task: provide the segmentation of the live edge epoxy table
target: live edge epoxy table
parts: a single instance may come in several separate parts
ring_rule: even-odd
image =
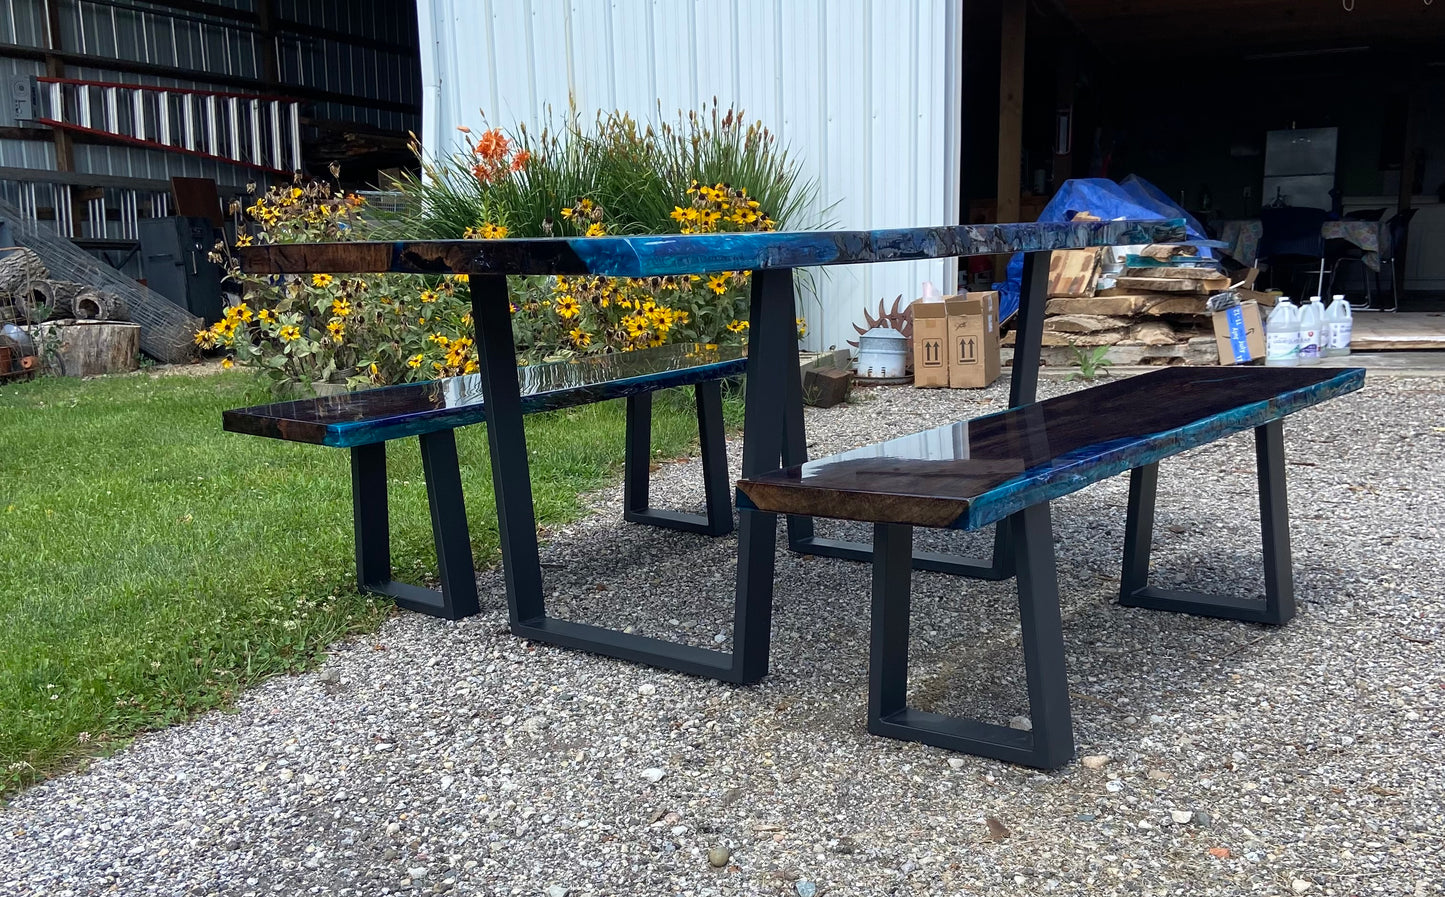
[[[1024,252],[1025,258],[1009,406],[1035,401],[1050,250],[1184,241],[1184,222],[1176,219],[953,226],[882,230],[575,238],[289,244],[238,249],[242,269],[253,274],[386,273],[469,274],[511,631],[518,636],[735,683],[753,683],[768,674],[777,515],[741,510],[732,652],[717,651],[550,617],[546,613],[506,277],[510,275],[588,275],[644,277],[751,270],[750,336],[744,421],[743,476],[750,477],[807,461],[792,274],[796,268]],[[997,536],[994,558],[983,561],[917,554],[914,566],[996,579],[1012,574],[1012,559],[1005,535]],[[868,546],[813,538],[811,517],[788,518],[789,545],[796,550],[857,559],[870,558]]]

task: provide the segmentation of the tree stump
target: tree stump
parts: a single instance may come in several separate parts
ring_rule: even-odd
[[[59,338],[53,358],[57,371],[61,376],[82,377],[133,371],[138,368],[140,325],[121,322],[80,321],[72,323],[48,323],[40,326]]]

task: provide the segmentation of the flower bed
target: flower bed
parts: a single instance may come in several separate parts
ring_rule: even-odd
[[[690,114],[673,125],[641,129],[625,114],[600,115],[590,131],[571,120],[558,132],[484,130],[476,139],[464,128],[465,148],[444,160],[425,162],[422,177],[405,178],[401,187],[417,213],[387,218],[366,215],[363,200],[320,181],[272,188],[243,210],[250,230],[239,243],[313,242],[373,238],[504,239],[510,237],[598,237],[621,234],[769,231],[800,212],[813,190],[765,128],[714,107],[709,115]],[[270,277],[243,274],[222,252],[230,277],[244,287],[245,301],[228,309],[222,321],[197,335],[199,345],[228,350],[227,363],[262,368],[277,384],[385,384],[471,373],[478,367],[466,279],[393,275]],[[536,277],[511,279],[514,336],[520,358],[526,363],[665,345],[672,342],[735,343],[745,340],[750,282],[746,271],[662,278]]]

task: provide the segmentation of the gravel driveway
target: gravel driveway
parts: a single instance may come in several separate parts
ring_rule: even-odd
[[[90,769],[29,789],[0,814],[0,894],[324,894],[631,895],[1445,894],[1445,784],[1441,774],[1445,697],[1445,566],[1438,540],[1445,517],[1445,381],[1375,378],[1364,391],[1295,416],[1285,425],[1299,618],[1279,629],[1119,607],[1115,602],[1128,482],[1121,476],[1056,502],[1054,516],[1079,761],[1049,775],[865,733],[868,567],[779,553],[772,674],[758,687],[735,687],[519,641],[506,632],[501,576],[482,573],[483,614],[458,625],[404,613],[370,636],[339,645],[320,672],[274,680],[246,694],[233,714],[214,714],[148,737]],[[553,534],[542,556],[557,612],[705,644],[727,644],[736,543],[620,525],[620,487],[596,495],[597,514]],[[914,702],[1002,721],[1027,712],[1012,583],[985,583],[915,573]],[[1253,594],[1262,590],[1252,436],[1245,434],[1162,464],[1154,580]],[[869,389],[852,406],[808,412],[815,456],[1004,406],[1005,385],[982,391]],[[656,474],[655,501],[686,504],[701,491],[696,463],[667,464]],[[945,534],[952,547],[989,545],[986,534]],[[1045,395],[1073,387],[1045,382]]]

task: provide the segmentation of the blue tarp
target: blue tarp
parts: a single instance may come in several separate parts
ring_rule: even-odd
[[[1201,224],[1153,184],[1135,175],[1129,175],[1121,182],[1100,178],[1066,180],[1036,219],[1041,222],[1064,222],[1070,220],[1075,213],[1085,211],[1101,219],[1185,219],[1187,236],[1192,239],[1206,239]],[[1022,267],[1022,253],[1016,253],[1009,262],[1007,282],[993,285],[1000,294],[1000,318],[1006,320],[1018,310]],[[1201,255],[1209,256],[1209,250],[1201,247]]]

